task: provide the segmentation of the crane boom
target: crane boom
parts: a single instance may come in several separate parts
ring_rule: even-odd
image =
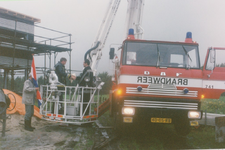
[[[87,51],[85,55],[85,59],[89,59],[91,63],[90,66],[95,74],[97,66],[97,65],[102,55],[102,50],[104,46],[110,30],[114,19],[119,6],[121,0],[110,0],[108,7],[102,22],[100,26],[99,30],[96,37],[91,49]]]
[[[132,28],[133,29],[134,29],[135,40],[136,39],[142,39],[143,30],[141,26],[143,13],[144,4],[144,0],[128,0],[127,14],[126,23],[126,31],[125,29],[126,33],[125,38],[126,38],[128,34],[128,30]]]
[[[89,59],[91,64],[90,65],[95,75],[98,63],[101,58],[102,54],[102,49],[103,49],[112,25],[117,12],[118,8],[120,4],[121,0],[110,0],[109,4],[106,11],[105,15],[101,24],[94,42],[92,45],[92,48],[87,51],[84,57],[84,59]],[[126,25],[126,38],[128,34],[128,30],[131,28],[134,29],[135,38],[140,39],[142,38],[143,31],[141,27],[142,15],[144,4],[144,0],[128,0],[127,14]]]

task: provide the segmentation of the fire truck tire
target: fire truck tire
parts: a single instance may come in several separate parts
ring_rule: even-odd
[[[180,119],[176,120],[176,122],[174,123],[174,127],[177,134],[181,136],[185,136],[189,134],[191,130],[191,128],[189,124],[189,120],[187,119]]]

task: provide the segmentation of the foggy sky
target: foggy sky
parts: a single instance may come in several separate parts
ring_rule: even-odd
[[[225,1],[223,0],[145,0],[145,5],[143,14],[142,25],[144,32],[144,39],[151,40],[174,41],[184,41],[186,34],[188,31],[192,32],[193,40],[199,42],[201,65],[203,65],[207,48],[212,46],[221,47],[225,47],[224,37],[225,33]],[[109,0],[24,0],[4,1],[0,0],[0,7],[1,7],[37,18],[41,19],[41,21],[38,25],[49,28],[72,34],[72,42],[76,42],[72,46],[72,69],[77,70],[82,70],[83,57],[86,51],[91,48],[107,7]],[[126,14],[127,4],[127,0],[121,0],[118,12],[109,35],[104,49],[103,50],[103,55],[98,66],[98,72],[108,71],[110,73],[114,72],[108,68],[112,67],[109,60],[109,48],[111,43],[121,44],[124,39]],[[35,59],[36,66],[43,66],[43,62],[39,57]],[[58,54],[57,61],[63,56],[68,57],[67,53]],[[68,64],[66,66],[68,69]]]

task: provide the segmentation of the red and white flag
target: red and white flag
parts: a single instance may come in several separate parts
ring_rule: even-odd
[[[35,87],[39,87],[38,86],[36,75],[36,70],[34,60],[34,56],[33,58],[31,68],[32,79],[35,86]],[[39,108],[42,102],[41,94],[40,93],[38,89],[37,92],[38,93],[36,93],[38,101],[38,106]]]

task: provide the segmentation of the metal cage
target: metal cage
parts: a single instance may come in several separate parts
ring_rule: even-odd
[[[42,85],[41,88],[40,93],[41,91],[43,101],[41,106],[40,107],[40,112],[43,116],[43,119],[59,122],[73,124],[77,124],[79,125],[92,122],[98,118],[98,109],[97,109],[99,105],[99,92],[101,89],[101,85],[94,87],[79,87],[79,85],[75,86],[70,86],[58,85],[54,86],[50,85]]]

